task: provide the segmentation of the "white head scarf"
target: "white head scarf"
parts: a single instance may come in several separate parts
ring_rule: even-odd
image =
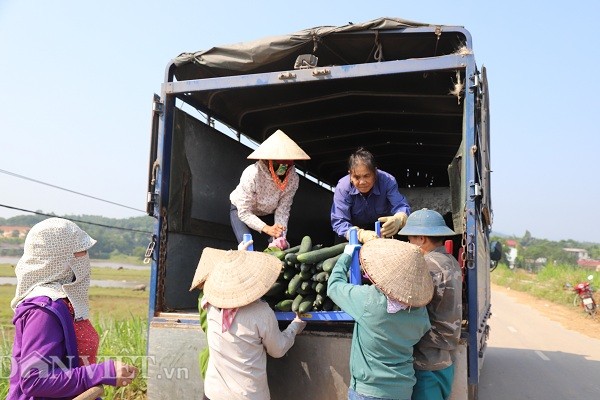
[[[74,253],[88,250],[97,242],[73,222],[60,218],[49,218],[33,226],[29,232],[25,241],[24,252],[15,269],[17,280],[16,294],[11,303],[13,310],[25,299],[40,296],[47,296],[54,300],[67,297],[73,306],[75,313],[75,320],[89,319],[89,290],[91,269],[88,255],[75,258]]]

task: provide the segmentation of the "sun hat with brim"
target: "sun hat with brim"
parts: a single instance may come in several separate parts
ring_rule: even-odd
[[[399,235],[414,236],[451,236],[457,234],[447,226],[441,214],[435,211],[425,208],[411,213],[407,219],[405,226],[398,232]]]
[[[207,247],[203,249],[203,250],[198,264],[193,278],[191,286],[189,290],[191,291],[196,288],[202,289],[204,283],[215,264],[219,262],[227,252],[227,250],[216,249],[214,248]]]
[[[261,298],[271,287],[279,276],[282,266],[281,261],[276,257],[267,253],[261,252],[231,250],[226,252],[212,268],[204,284],[204,295],[211,305],[221,308],[238,308],[249,304]]]
[[[278,130],[268,138],[253,152],[246,158],[250,159],[275,160],[309,160],[310,158],[300,147],[281,130]]]
[[[431,301],[433,294],[433,281],[423,255],[418,246],[394,239],[375,239],[364,244],[360,251],[360,261],[362,266],[375,286],[390,298],[413,307],[421,307],[426,305]]]

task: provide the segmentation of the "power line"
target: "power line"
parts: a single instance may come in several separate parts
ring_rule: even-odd
[[[0,173],[2,173],[41,184],[58,189],[93,199],[126,208],[144,213],[147,211],[138,209],[125,205],[86,194],[65,188],[45,182],[41,181],[8,171],[0,169]]]
[[[148,234],[152,234],[152,232],[139,230],[138,229],[126,228],[108,225],[97,223],[80,220],[72,218],[62,217],[60,216],[33,211],[11,206],[0,204],[0,207],[31,213],[42,216],[53,217],[57,217],[69,220],[73,222],[77,222],[85,224],[97,226],[106,228],[115,229],[134,232]]]

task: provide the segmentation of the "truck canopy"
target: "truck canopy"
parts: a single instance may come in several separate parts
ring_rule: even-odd
[[[380,18],[368,22],[337,27],[326,26],[245,43],[216,47],[203,51],[184,53],[175,58],[168,67],[168,75],[172,80],[186,83],[213,78],[231,77],[230,87],[211,88],[175,95],[211,118],[216,119],[259,144],[276,130],[281,129],[311,155],[311,160],[298,163],[300,168],[324,183],[334,186],[339,178],[347,173],[346,158],[361,145],[374,153],[380,168],[396,176],[400,187],[451,187],[448,169],[459,149],[463,133],[463,93],[466,70],[442,69],[422,72],[419,61],[447,56],[465,56],[471,53],[470,34],[461,27],[434,25],[393,18]],[[294,69],[297,58],[304,53],[318,58],[317,67],[311,69],[315,81],[296,84],[297,76],[303,68]],[[381,61],[415,60],[414,70],[388,70]],[[260,82],[268,72],[289,71],[278,76],[284,84],[275,87]],[[356,70],[356,74],[336,80],[331,67],[347,66]],[[380,63],[381,70],[362,75],[360,65]],[[241,74],[255,74],[251,85],[235,79]]]

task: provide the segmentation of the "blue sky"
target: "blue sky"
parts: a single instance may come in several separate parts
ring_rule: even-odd
[[[570,239],[600,243],[600,178],[599,78],[596,70],[600,64],[597,19],[600,9],[597,1],[560,2],[526,1],[481,2],[469,1],[364,1],[296,2],[264,1],[253,2],[153,1],[66,1],[0,0],[0,169],[138,209],[145,209],[152,93],[159,92],[167,62],[182,52],[202,50],[216,45],[240,42],[321,25],[340,25],[388,16],[429,23],[465,26],[472,34],[477,64],[487,66],[490,85],[493,184],[494,231],[522,236],[527,229],[535,237],[553,240]],[[91,214],[119,218],[144,215],[134,210],[101,202],[0,173],[0,204],[61,214]],[[24,214],[0,206],[0,218]]]

